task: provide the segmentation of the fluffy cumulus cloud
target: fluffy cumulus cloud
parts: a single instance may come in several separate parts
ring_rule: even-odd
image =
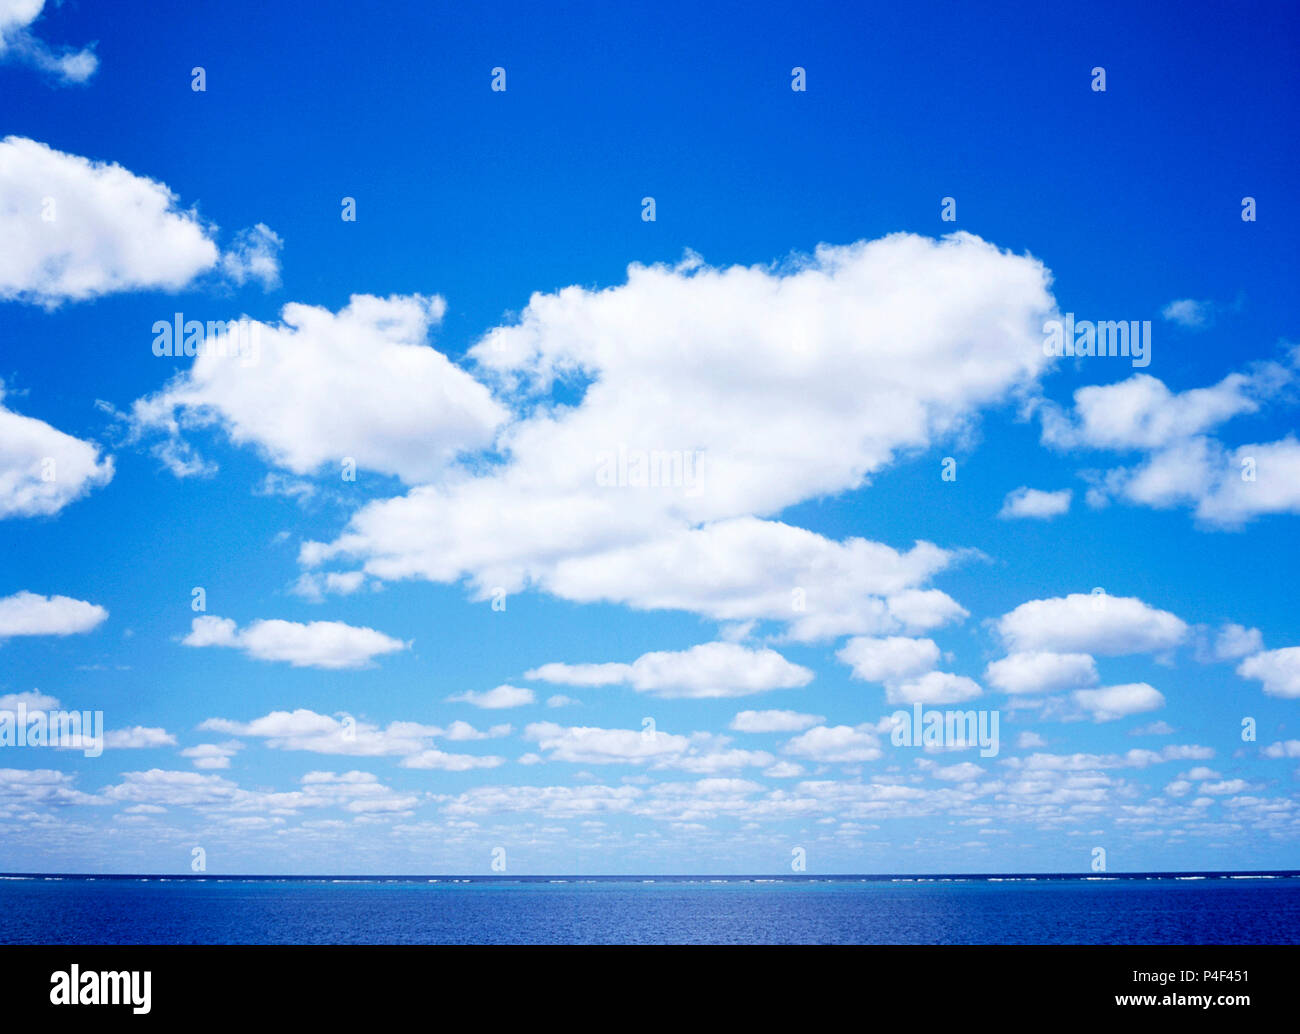
[[[99,626],[108,616],[108,611],[101,606],[65,596],[45,596],[24,591],[0,599],[0,640],[17,636],[52,635],[60,636],[88,632]]]
[[[409,644],[367,627],[358,627],[339,622],[320,621],[303,624],[276,619],[254,621],[242,629],[238,628],[235,621],[214,616],[203,616],[193,620],[191,631],[181,642],[190,647],[229,647],[239,649],[255,659],[288,662],[294,666],[328,669],[350,669],[368,666],[375,657],[407,649]]]
[[[533,296],[516,323],[492,331],[470,351],[483,373],[516,407],[516,419],[498,435],[499,463],[363,507],[335,542],[306,544],[301,557],[308,566],[351,557],[378,579],[469,580],[478,593],[533,585],[567,599],[691,610],[724,620],[783,619],[799,639],[922,630],[965,615],[960,606],[924,583],[953,558],[926,543],[902,553],[861,539],[840,543],[763,518],[805,499],[860,487],[895,458],[967,429],[980,411],[1032,386],[1049,361],[1040,346],[1042,316],[1053,308],[1044,266],[963,233],[938,241],[900,233],[877,241],[830,247],[775,267],[712,268],[694,259],[675,266],[630,267],[626,283],[603,291],[575,287]],[[576,405],[553,405],[557,384],[581,395]]]
[[[1134,714],[1152,711],[1164,706],[1165,699],[1159,691],[1144,682],[1093,689],[1077,690],[1072,694],[1074,701],[1096,721],[1101,722],[1114,720]]]
[[[1116,384],[1077,389],[1071,413],[1049,404],[1042,407],[1044,443],[1063,449],[1093,449],[1144,453],[1139,463],[1085,473],[1093,483],[1087,495],[1089,504],[1100,507],[1112,499],[1155,508],[1190,507],[1198,521],[1210,527],[1235,528],[1265,514],[1300,513],[1300,444],[1292,435],[1275,441],[1228,446],[1209,432],[1235,417],[1258,413],[1295,383],[1300,350],[1292,347],[1284,362],[1259,362],[1245,372],[1234,372],[1212,386],[1173,393],[1162,381],[1143,373]]]
[[[136,175],[119,166],[64,153],[33,140],[10,136],[0,142],[0,236],[7,244],[0,252],[0,299],[19,299],[49,305],[121,291],[148,288],[177,290],[217,264],[220,252],[195,212],[178,209],[176,196],[164,184]]]
[[[1290,647],[1257,653],[1243,660],[1237,669],[1237,673],[1244,678],[1261,681],[1265,693],[1273,696],[1290,699],[1300,698],[1300,647]]]
[[[650,760],[683,754],[690,749],[690,740],[686,736],[665,733],[651,727],[640,730],[610,729],[595,727],[564,727],[554,723],[531,723],[524,729],[524,739],[535,742],[548,760],[588,764],[625,763],[637,764]]]
[[[940,650],[933,640],[902,637],[872,638],[868,637],[853,637],[835,656],[851,666],[855,678],[877,682],[892,682],[904,678],[923,674],[934,669],[940,657]]]
[[[98,60],[91,47],[82,48],[53,46],[37,36],[32,26],[45,10],[45,0],[0,0],[0,62],[11,61],[28,65],[48,74],[58,82],[70,84],[84,84],[93,76],[98,67]]]
[[[4,404],[5,385],[0,380],[0,518],[56,515],[63,507],[112,480],[115,464],[111,456],[102,457],[98,446],[65,433],[40,420],[17,413]]]
[[[578,686],[624,685],[663,697],[715,698],[741,696],[770,690],[805,686],[814,676],[809,669],[792,663],[770,648],[753,649],[732,643],[714,642],[699,645],[683,651],[661,651],[644,654],[631,663],[577,664],[549,663],[526,673],[526,678]]]
[[[989,684],[1010,694],[1044,693],[1087,686],[1097,683],[1098,675],[1094,659],[1089,654],[1077,653],[1063,654],[1044,651],[1031,651],[1012,655],[989,664],[985,677]]]
[[[783,749],[785,753],[823,763],[853,763],[874,761],[883,755],[873,726],[864,724],[855,727],[844,725],[830,726],[820,725],[812,728],[788,741]]]
[[[1022,487],[1009,492],[998,515],[1005,519],[1025,518],[1046,519],[1065,514],[1069,509],[1072,497],[1072,490],[1045,491],[1026,487]]]
[[[940,705],[960,703],[975,698],[983,693],[978,683],[965,676],[936,671],[932,671],[916,678],[886,685],[886,701],[895,705],[909,705],[919,703],[926,705]]]
[[[1188,635],[1188,626],[1172,613],[1152,607],[1137,598],[1111,596],[1104,593],[1088,593],[1026,602],[1002,617],[996,626],[1007,647],[1017,652],[1085,653],[1107,656],[1166,651],[1180,645]]]
[[[436,479],[460,454],[489,446],[506,413],[486,388],[427,343],[428,331],[441,320],[446,305],[442,298],[413,296],[384,298],[357,295],[338,313],[302,304],[285,305],[279,325],[235,320],[199,355],[189,369],[156,394],[136,401],[130,415],[137,433],[159,428],[177,440],[187,427],[218,426],[237,444],[255,446],[274,464],[300,475],[350,460],[358,466],[415,482]]]
[[[218,718],[204,720],[199,729],[236,737],[261,739],[273,749],[323,754],[375,757],[389,756],[400,757],[405,768],[456,771],[498,767],[505,759],[492,755],[472,755],[443,751],[434,745],[434,740],[463,741],[509,734],[510,726],[496,727],[483,733],[461,721],[447,728],[406,721],[395,721],[382,726],[346,715],[329,716],[301,708],[291,712],[277,711],[247,722]],[[237,740],[223,745],[204,745],[181,752],[201,768],[227,768],[229,757],[242,746]]]

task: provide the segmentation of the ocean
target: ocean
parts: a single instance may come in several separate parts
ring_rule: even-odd
[[[0,877],[0,944],[1194,944],[1300,944],[1300,872],[1204,874],[897,876],[344,877],[98,876],[19,874]]]

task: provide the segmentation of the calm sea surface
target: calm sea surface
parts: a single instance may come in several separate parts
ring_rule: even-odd
[[[0,876],[0,943],[134,944],[305,944],[822,943],[903,944],[1300,943],[1300,873],[1267,875],[1060,877],[522,877],[421,877],[201,878]]]

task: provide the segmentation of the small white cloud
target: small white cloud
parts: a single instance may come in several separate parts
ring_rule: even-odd
[[[107,484],[114,476],[114,462],[111,456],[101,458],[99,446],[69,435],[40,420],[14,412],[3,404],[5,393],[4,382],[0,382],[0,518],[46,516],[55,514],[93,489]]]
[[[50,635],[63,636],[91,631],[108,618],[108,611],[101,606],[64,596],[42,596],[25,590],[0,600],[0,639],[19,636]]]
[[[231,759],[244,745],[238,741],[234,740],[219,744],[202,744],[180,750],[181,756],[191,759],[195,768],[203,770],[220,770],[229,768]]]
[[[927,705],[939,705],[963,702],[981,695],[982,689],[975,681],[967,677],[943,672],[933,671],[918,678],[898,684],[891,684],[886,687],[886,699],[892,705],[910,705],[916,703]]]
[[[532,690],[504,684],[487,691],[468,691],[446,698],[450,702],[466,703],[481,709],[506,709],[535,703],[535,696]]]
[[[107,731],[104,736],[104,749],[142,749],[176,745],[176,739],[163,728],[136,726],[125,729]]]
[[[1073,700],[1097,722],[1111,721],[1134,714],[1155,710],[1164,706],[1165,699],[1161,693],[1146,683],[1134,683],[1096,689],[1078,690],[1072,694]]]
[[[985,676],[989,684],[1010,694],[1037,693],[1048,693],[1058,690],[1084,687],[1097,683],[1098,675],[1094,659],[1089,654],[1077,653],[1062,654],[1046,651],[1033,651],[1013,654],[988,665]]]
[[[1213,302],[1190,299],[1180,299],[1168,303],[1160,313],[1164,319],[1189,329],[1201,329],[1207,326],[1212,319],[1215,309]]]
[[[1300,698],[1300,646],[1261,652],[1245,659],[1237,668],[1237,673],[1244,678],[1260,680],[1266,694],[1287,699]]]
[[[752,649],[730,642],[711,642],[682,651],[663,651],[644,654],[631,663],[578,664],[550,663],[526,672],[525,678],[569,685],[592,686],[621,684],[665,698],[707,698],[736,697],[775,689],[802,687],[813,679],[810,669],[792,663],[770,648]]]
[[[1240,624],[1225,624],[1219,631],[1214,642],[1214,657],[1218,660],[1235,660],[1261,652],[1263,647],[1262,633],[1256,628],[1246,628]]]
[[[279,253],[283,245],[281,238],[263,223],[257,223],[254,227],[241,231],[236,237],[230,249],[223,254],[221,260],[221,269],[226,278],[238,286],[250,280],[257,280],[265,291],[279,287],[280,279]]]
[[[740,711],[728,725],[731,730],[749,733],[796,732],[804,730],[824,722],[825,718],[821,716],[801,713],[789,710]]]
[[[45,0],[3,0],[0,4],[0,62],[9,61],[24,64],[49,74],[64,84],[85,84],[98,69],[98,60],[91,46],[80,49],[52,46],[36,36],[30,29],[43,12]]]
[[[408,649],[409,644],[369,628],[352,626],[339,622],[313,622],[305,624],[276,619],[254,621],[241,631],[233,620],[212,616],[203,616],[193,620],[191,631],[181,642],[190,647],[236,647],[255,659],[287,662],[296,667],[312,667],[326,669],[352,669],[368,666],[375,657]]]
[[[1024,518],[1047,519],[1065,514],[1069,510],[1073,494],[1071,489],[1064,489],[1056,491],[1045,491],[1021,486],[1007,494],[998,516],[1004,519]]]
[[[836,654],[837,658],[853,668],[853,678],[876,682],[888,682],[919,675],[934,669],[940,658],[939,648],[933,640],[894,636],[884,638],[854,637]]]

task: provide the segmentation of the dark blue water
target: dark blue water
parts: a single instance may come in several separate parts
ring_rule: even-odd
[[[190,878],[66,877],[0,878],[0,943],[129,944],[305,944],[832,943],[859,944],[1300,944],[1300,874],[1268,878],[1123,876],[1104,879],[945,877],[903,879],[883,877],[778,878],[642,877],[606,878],[353,878]]]

